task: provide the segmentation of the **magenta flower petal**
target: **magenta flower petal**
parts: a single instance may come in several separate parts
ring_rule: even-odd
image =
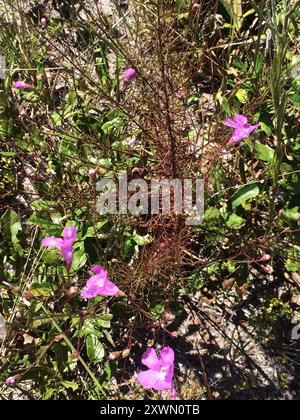
[[[72,245],[71,247],[68,245],[62,245],[61,248],[61,253],[67,267],[69,267],[70,266],[72,262],[74,257],[73,252]]]
[[[174,363],[168,366],[168,367],[164,381],[166,386],[168,385],[168,388],[165,389],[171,389],[172,387],[172,383],[174,375]]]
[[[56,247],[60,249],[63,258],[65,262],[66,267],[69,269],[73,261],[74,256],[73,255],[73,245],[76,239],[77,233],[75,225],[70,227],[66,227],[64,231],[64,238],[47,237],[41,241],[42,246],[51,247]]]
[[[249,137],[248,130],[244,128],[237,128],[234,132],[232,136],[232,140],[236,143],[237,143],[248,137]]]
[[[165,347],[161,352],[161,354],[160,355],[162,360],[165,364],[170,365],[174,364],[175,356],[173,349],[169,347]]]
[[[42,17],[41,20],[41,25],[44,30],[47,26],[47,19],[44,17]]]
[[[11,386],[15,385],[16,382],[20,379],[20,375],[14,375],[16,376],[11,376],[6,379],[5,382],[5,383],[7,386]]]
[[[253,132],[260,128],[260,124],[255,124],[257,125],[248,126],[248,133],[249,135],[253,133],[251,132]]]
[[[91,269],[92,271],[98,275],[100,275],[105,278],[108,276],[108,272],[100,266],[93,266]]]
[[[97,275],[93,275],[87,282],[86,287],[82,292],[82,296],[87,299],[96,297],[97,296],[103,295],[103,290],[105,285],[106,279],[107,278],[102,278]]]
[[[223,124],[234,129],[233,135],[228,144],[234,144],[239,142],[249,137],[256,129],[260,127],[260,124],[252,125],[248,124],[248,120],[245,116],[239,114],[235,115],[234,120],[228,119]]]
[[[146,371],[140,372],[138,375],[138,382],[146,389],[152,388],[158,391],[170,390],[174,387],[172,383],[174,371],[174,366],[168,366],[166,367],[162,367],[159,371],[151,369]]]
[[[133,68],[128,68],[124,73],[124,77],[125,83],[130,84],[134,82],[137,76],[137,73],[135,69]]]
[[[101,291],[101,294],[105,296],[117,296],[120,291],[120,289],[112,282],[108,279],[106,279],[105,282],[104,286]]]
[[[98,266],[93,267],[93,271],[99,273],[92,276],[87,281],[85,289],[82,292],[82,296],[86,299],[93,298],[97,296],[115,296],[122,292],[120,290],[112,281],[109,280],[107,271],[102,268],[102,267]]]
[[[15,81],[13,84],[13,86],[17,89],[21,90],[25,90],[26,88],[26,83],[22,81]]]
[[[235,128],[237,127],[237,123],[234,121],[230,119],[227,119],[224,123],[224,125],[229,126],[227,127]]]
[[[173,387],[174,366],[175,365],[171,365],[166,367],[162,368],[158,375],[158,379],[153,388],[158,391],[167,390],[171,390]]]
[[[87,282],[86,287],[91,288],[95,287],[102,288],[104,287],[105,281],[107,277],[103,277],[99,275],[94,275],[90,277]]]
[[[141,386],[145,389],[152,389],[150,388],[156,389],[157,382],[159,381],[158,374],[159,376],[159,372],[154,370],[148,370],[146,371],[140,372],[138,375],[138,381]]]
[[[155,350],[156,349],[150,348],[143,354],[142,359],[142,364],[149,368],[150,369],[157,369],[159,370],[161,366]]]
[[[139,373],[138,378],[139,383],[146,389],[152,388],[158,391],[165,390],[173,390],[174,362],[175,357],[173,349],[166,347],[161,351],[160,357],[159,358],[153,348],[148,349],[142,356],[142,363],[146,366],[150,369]]]
[[[234,132],[232,138],[234,142],[238,142],[249,137],[252,133],[253,132],[261,126],[258,124],[259,125],[240,127],[242,128],[237,128]]]
[[[234,119],[237,124],[241,126],[247,125],[248,121],[247,117],[244,116],[240,114],[236,114],[238,115],[235,115]]]
[[[23,91],[32,91],[36,88],[33,85],[20,80],[13,82],[13,87],[16,89]]]
[[[89,299],[97,297],[99,294],[99,290],[97,286],[93,286],[93,287],[82,290],[81,295],[84,299]]]
[[[59,238],[51,237],[47,237],[41,241],[42,246],[49,247],[55,247],[60,248],[63,244],[63,239]]]
[[[64,231],[64,240],[72,241],[74,243],[76,239],[77,235],[77,231],[75,226],[69,226],[71,227],[66,227]]]
[[[171,389],[171,393],[170,397],[171,399],[175,399],[177,397],[177,393],[175,388],[174,387]]]
[[[8,386],[12,386],[15,382],[14,378],[13,377],[9,377],[5,380],[5,384]]]

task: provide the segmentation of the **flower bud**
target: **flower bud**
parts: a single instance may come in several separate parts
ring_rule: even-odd
[[[22,297],[26,299],[30,299],[35,297],[34,293],[29,290],[25,290],[22,294]]]
[[[94,178],[96,173],[96,170],[92,168],[88,171],[88,175],[90,178]]]
[[[41,20],[41,25],[43,29],[46,29],[47,27],[47,19],[44,17],[42,17]]]
[[[71,356],[72,360],[74,360],[74,361],[78,359],[79,355],[80,354],[76,351],[72,353]]]
[[[259,259],[259,262],[263,262],[270,261],[272,258],[272,256],[267,254],[263,256]]]
[[[20,379],[20,375],[18,374],[19,375],[12,376],[7,378],[5,382],[6,385],[8,386],[12,386]]]
[[[13,82],[13,87],[16,89],[24,91],[33,91],[35,89],[33,85],[20,80]]]
[[[62,341],[64,337],[63,334],[58,334],[60,335],[56,335],[54,338],[54,341],[57,342],[58,342]]]
[[[72,297],[80,292],[79,291],[79,290],[77,286],[72,286],[68,289],[67,294],[68,297]]]
[[[126,85],[132,84],[135,80],[137,76],[137,74],[136,70],[132,68],[128,68],[124,73],[124,80]]]
[[[127,348],[123,350],[122,353],[122,357],[125,358],[129,356],[131,352],[131,348]]]
[[[121,356],[121,352],[120,351],[116,351],[111,353],[110,353],[108,357],[108,360],[112,361],[116,360]]]

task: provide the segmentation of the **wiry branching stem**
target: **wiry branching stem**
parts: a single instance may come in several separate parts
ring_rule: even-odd
[[[176,138],[173,129],[172,119],[171,114],[170,101],[168,89],[168,83],[166,71],[163,42],[162,35],[162,20],[163,8],[162,3],[160,0],[158,3],[158,30],[159,52],[159,57],[161,69],[162,83],[162,89],[164,97],[164,103],[166,115],[166,124],[169,138],[171,147],[171,155],[172,175],[175,180],[178,175],[177,167],[176,146]]]

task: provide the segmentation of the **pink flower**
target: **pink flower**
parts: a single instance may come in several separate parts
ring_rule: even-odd
[[[9,377],[5,380],[5,384],[8,386],[12,386],[19,380],[20,376],[21,375],[16,375],[14,376]]]
[[[263,262],[270,261],[272,258],[272,256],[268,254],[264,255],[257,261],[259,262]]]
[[[121,355],[122,352],[120,351],[116,351],[111,353],[110,353],[108,357],[108,360],[113,361],[117,360]]]
[[[224,123],[225,125],[229,127],[234,128],[234,132],[232,137],[228,143],[229,145],[238,143],[244,139],[248,138],[252,133],[260,127],[260,124],[252,125],[248,124],[248,119],[244,116],[239,114],[235,116],[233,120],[229,119],[227,119]]]
[[[18,80],[18,81],[13,82],[13,87],[16,89],[25,91],[25,90],[29,91],[33,91],[35,89],[34,86],[23,81]]]
[[[114,283],[109,280],[108,276],[108,272],[99,266],[95,266],[91,268],[95,274],[88,280],[85,288],[82,292],[81,295],[84,299],[88,299],[93,298],[97,296],[114,296],[118,295],[120,296],[124,295]]]
[[[59,248],[64,259],[67,269],[70,269],[74,257],[73,254],[73,245],[76,239],[77,235],[76,226],[72,226],[70,227],[66,227],[64,231],[64,238],[48,237],[42,240],[41,245],[47,247],[54,247]]]
[[[96,174],[96,170],[92,168],[90,170],[89,168],[88,175],[90,178],[94,178]]]
[[[128,68],[124,73],[124,80],[126,84],[130,84],[134,82],[137,76],[137,74],[136,70],[132,68]]]
[[[174,387],[171,389],[171,391],[170,398],[173,399],[175,399],[177,397],[177,393]]]
[[[79,290],[77,286],[72,286],[68,289],[67,294],[68,297],[72,297],[77,294],[78,294]]]
[[[138,377],[138,381],[143,388],[148,389],[152,388],[158,391],[167,390],[171,390],[172,395],[175,395],[173,384],[174,368],[174,361],[175,357],[173,349],[169,347],[165,347],[161,352],[158,358],[155,349],[150,348],[143,354],[142,359],[142,363],[150,369],[139,373]]]
[[[42,17],[41,20],[41,25],[43,29],[46,29],[47,27],[47,19],[44,17]]]

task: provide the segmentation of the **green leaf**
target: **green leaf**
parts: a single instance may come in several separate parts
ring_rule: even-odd
[[[267,136],[271,136],[272,134],[272,128],[268,126],[268,125],[263,122],[260,122],[260,128]]]
[[[62,385],[66,388],[69,389],[73,389],[71,390],[76,391],[79,387],[77,383],[73,381],[62,381]]]
[[[231,214],[227,222],[226,223],[228,227],[235,229],[237,229],[237,230],[241,228],[245,225],[245,220],[239,216],[235,214]]]
[[[39,199],[40,200],[35,200],[30,203],[32,204],[30,204],[33,209],[39,211],[47,210],[50,206],[55,206],[56,202],[54,201],[43,200]]]
[[[1,228],[3,231],[7,239],[14,243],[18,242],[17,234],[22,230],[21,220],[20,217],[14,210],[8,209],[4,214],[1,219]]]
[[[256,142],[255,145],[255,154],[257,159],[263,161],[265,161],[270,163],[273,161],[275,154],[275,150],[270,147],[266,145],[261,144],[260,142]]]
[[[254,184],[249,184],[242,187],[236,192],[232,198],[232,205],[233,209],[235,209],[240,205],[243,203],[248,201],[256,197],[260,194],[260,188],[258,183],[252,183]]]
[[[298,206],[291,209],[286,209],[284,212],[284,217],[287,219],[291,221],[298,221],[299,219],[300,213],[300,209]]]
[[[45,380],[45,378],[50,377],[55,377],[56,374],[54,369],[44,366],[33,366],[22,375],[22,381],[24,381],[30,379],[34,379],[37,381]]]
[[[21,256],[23,255],[23,251],[22,248],[19,243],[18,235],[22,230],[21,218],[20,217],[14,210],[8,209],[0,219],[1,223],[1,229],[3,232],[6,239],[11,242],[15,250]]]
[[[92,336],[88,336],[86,342],[87,354],[91,362],[95,363],[99,363],[103,359],[105,355],[105,351],[103,345],[95,335],[90,335]]]
[[[220,218],[221,216],[220,210],[218,208],[212,207],[205,212],[204,219],[207,222],[209,222]]]
[[[230,107],[228,99],[224,96],[223,97],[221,91],[219,91],[216,96],[216,98],[219,102],[221,109],[222,112],[226,115],[230,114]]]
[[[37,214],[33,214],[30,218],[28,222],[30,224],[39,226],[44,229],[46,229],[53,228],[58,229],[58,226],[54,224],[51,220],[52,219],[45,219],[36,215]]]
[[[53,396],[56,391],[56,389],[50,388],[43,394],[43,399],[46,400],[52,399]]]
[[[107,330],[103,330],[103,333],[106,338],[110,344],[114,347],[115,347],[115,343],[111,335]]]
[[[205,283],[205,279],[204,274],[202,269],[196,269],[187,280],[187,285],[193,289],[193,290],[197,290],[201,289],[204,285]]]
[[[189,18],[189,13],[181,13],[183,14],[179,14],[178,17],[179,20],[188,20]]]
[[[300,247],[298,246],[294,246],[289,252],[289,257],[285,265],[286,270],[289,272],[296,272],[300,271]]]
[[[52,348],[55,353],[55,359],[56,365],[60,373],[67,372],[68,370],[68,347],[63,343],[55,342],[52,344]]]
[[[291,95],[289,98],[293,105],[298,109],[300,109],[300,96],[297,92],[296,94]]]
[[[51,117],[54,125],[56,126],[60,126],[62,122],[62,115],[56,112],[54,112]]]
[[[80,337],[82,337],[92,335],[96,336],[97,334],[97,330],[95,327],[95,320],[93,319],[87,319],[85,320],[80,333]]]
[[[106,328],[110,328],[111,326],[111,319],[114,317],[110,314],[105,314],[96,317],[95,322],[98,327]]]
[[[148,245],[153,242],[153,240],[150,235],[143,236],[136,234],[132,237],[132,238],[138,246],[143,246]]]
[[[243,18],[242,5],[240,0],[220,0],[223,6],[230,17],[233,21],[233,27],[237,29],[238,31],[242,26],[243,22]],[[226,25],[225,23],[224,27],[229,26],[228,24]]]
[[[233,273],[236,271],[236,263],[232,261],[228,261],[224,263],[223,266],[225,268],[232,274]]]
[[[159,304],[155,305],[152,309],[151,307],[151,313],[155,319],[158,319],[164,312],[165,308],[163,304]]]
[[[121,118],[117,117],[112,120],[107,122],[102,125],[102,129],[105,134],[110,134],[112,131],[123,128],[124,122]]]
[[[55,288],[56,289],[58,288],[54,285],[53,284],[51,285],[47,283],[33,283],[30,288],[30,292],[33,293],[34,296],[39,296],[48,297],[52,295]]]
[[[75,271],[82,267],[86,264],[87,260],[87,256],[84,252],[83,254],[81,249],[80,251],[74,253],[74,259],[72,265],[72,269]]]
[[[15,152],[10,152],[0,151],[0,156],[7,157],[13,157],[17,155],[17,153]]]
[[[233,10],[231,5],[229,1],[227,0],[220,0],[221,2],[221,3],[230,17],[232,18],[233,16]]]
[[[256,58],[254,65],[254,71],[255,75],[258,75],[262,70],[264,66],[265,60],[265,59],[262,53],[260,52],[258,52]]]
[[[248,91],[245,89],[239,89],[236,94],[236,96],[238,99],[240,103],[244,104],[248,102]]]
[[[243,16],[244,19],[250,15],[255,13],[255,11],[252,7],[252,9],[249,9]]]
[[[29,102],[33,103],[37,103],[39,101],[40,97],[36,92],[22,92],[22,97]]]

